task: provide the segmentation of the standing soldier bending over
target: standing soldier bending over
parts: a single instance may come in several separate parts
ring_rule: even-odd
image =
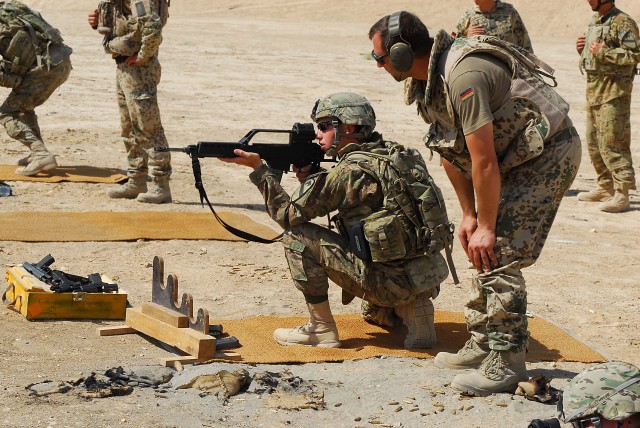
[[[236,150],[239,157],[221,160],[251,167],[250,180],[262,191],[269,214],[286,232],[283,239],[285,254],[295,286],[303,293],[310,314],[308,323],[292,329],[282,328],[274,330],[274,338],[280,345],[299,345],[325,347],[341,347],[337,326],[331,312],[328,299],[329,278],[347,293],[382,307],[393,308],[409,330],[404,343],[405,348],[430,348],[436,343],[433,299],[438,295],[440,284],[448,275],[445,260],[439,252],[452,237],[441,194],[431,178],[419,152],[384,140],[374,129],[376,124],[374,111],[367,99],[354,93],[337,93],[318,100],[311,115],[318,128],[317,139],[325,153],[338,159],[337,165],[330,170],[307,176],[306,171],[296,170],[298,178],[305,178],[300,188],[291,197],[280,185],[281,172],[263,164],[259,154]],[[337,222],[340,234],[310,221],[338,211]],[[413,221],[420,224],[423,218],[429,220],[430,226],[417,229]],[[360,244],[367,244],[358,248],[350,238],[352,234],[361,237]],[[420,195],[421,206],[412,202],[415,195]],[[413,195],[403,192],[410,186]]]
[[[519,46],[528,51],[533,53],[531,42],[526,28],[518,12],[511,4],[503,2],[500,0],[475,0],[476,7],[466,11],[459,21],[454,32],[454,37],[470,37],[482,35],[493,36],[514,44]]]
[[[48,151],[42,139],[34,107],[41,106],[68,77],[72,68],[70,58],[72,50],[64,44],[59,31],[46,22],[38,12],[17,1],[0,2],[0,85],[13,89],[0,107],[0,121],[10,137],[19,141],[30,148],[30,154],[17,162],[20,167],[16,170],[16,174],[31,176],[57,167],[55,156]]]
[[[632,18],[615,7],[614,0],[587,0],[593,11],[597,12],[589,26],[586,35],[578,38],[576,45],[577,50],[580,55],[580,69],[586,71],[587,79],[586,97],[587,101],[587,131],[586,136],[589,154],[597,175],[597,188],[579,195],[577,199],[588,202],[601,202],[599,209],[606,212],[614,213],[626,211],[630,208],[628,190],[636,188],[630,145],[631,141],[630,116],[631,96],[636,67],[640,59],[640,38],[637,24]]]
[[[172,201],[169,183],[171,173],[170,152],[154,151],[156,147],[163,148],[168,146],[161,121],[157,100],[157,88],[161,75],[161,67],[157,57],[162,38],[162,29],[168,17],[168,0],[108,0],[99,3],[98,9],[89,14],[88,21],[91,26],[105,36],[103,43],[106,52],[111,54],[116,64],[116,85],[122,132],[128,160],[128,180],[125,184],[107,189],[107,195],[112,198],[126,198],[148,203],[163,203]],[[152,179],[152,187],[147,189],[147,176],[149,171]]]

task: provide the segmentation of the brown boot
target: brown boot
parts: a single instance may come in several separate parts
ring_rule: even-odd
[[[316,304],[307,303],[310,316],[307,324],[290,329],[286,328],[279,328],[274,331],[273,336],[275,341],[281,345],[292,346],[328,347],[329,348],[340,347],[341,345],[336,324],[330,309],[329,301]]]
[[[136,198],[138,202],[158,204],[167,203],[172,203],[172,198],[168,180],[158,182],[154,181],[151,186],[148,192],[139,194]]]
[[[434,363],[437,367],[455,370],[461,370],[474,369],[478,368],[484,359],[488,356],[489,352],[488,346],[479,344],[471,337],[460,350],[456,353],[439,352],[434,359]]]
[[[583,192],[578,195],[578,200],[586,202],[600,202],[608,200],[614,195],[614,191],[613,187],[607,188],[598,187],[598,188],[592,190],[588,192]]]
[[[436,333],[434,319],[434,305],[430,298],[431,293],[423,293],[417,297],[414,301],[408,304],[395,307],[395,311],[402,320],[403,324],[407,327],[408,333],[403,344],[405,349],[413,349],[418,348],[427,349],[433,347],[436,343]]]
[[[47,171],[56,168],[58,165],[56,161],[55,156],[47,151],[40,151],[31,154],[31,159],[27,165],[16,169],[15,173],[19,175],[32,176],[44,171]]]
[[[602,211],[610,213],[618,213],[630,210],[630,205],[628,193],[628,190],[616,190],[612,198],[600,204],[599,209]]]
[[[123,199],[135,199],[138,195],[147,191],[146,177],[130,177],[127,182],[122,185],[113,186],[107,189],[106,193],[110,198]]]
[[[455,376],[450,386],[459,390],[464,394],[483,397],[496,393],[505,392],[514,393],[519,382],[528,380],[525,359],[525,351],[518,352],[500,351],[492,350],[477,370]]]

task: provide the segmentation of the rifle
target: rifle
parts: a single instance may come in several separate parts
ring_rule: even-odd
[[[315,143],[316,133],[312,123],[295,123],[291,130],[265,129],[252,129],[237,142],[213,142],[201,141],[194,145],[189,145],[183,148],[166,147],[168,148],[155,147],[156,151],[183,152],[189,155],[192,161],[192,166],[195,182],[195,187],[199,190],[201,204],[204,205],[205,200],[215,217],[228,231],[241,238],[260,243],[273,243],[280,239],[281,235],[272,239],[265,239],[235,228],[227,224],[217,215],[206,194],[201,176],[201,168],[199,158],[215,157],[222,158],[228,158],[239,157],[233,153],[235,149],[256,153],[273,168],[288,173],[292,164],[299,168],[311,165],[311,173],[319,172],[320,162],[335,162],[334,158],[325,158],[324,153],[319,144]],[[289,143],[249,143],[259,133],[276,133],[289,135]]]
[[[86,277],[72,274],[49,268],[56,260],[49,254],[35,264],[24,262],[23,266],[29,273],[50,286],[50,290],[57,293],[72,292],[105,293],[118,292],[118,284],[104,283],[98,273],[93,273]]]

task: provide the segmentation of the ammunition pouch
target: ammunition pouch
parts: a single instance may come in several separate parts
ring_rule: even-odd
[[[383,209],[364,218],[362,222],[363,234],[368,244],[371,261],[376,262],[386,262],[404,258],[408,255],[411,247],[408,235],[406,231],[407,227],[397,215],[392,212]]]
[[[20,29],[13,36],[6,50],[5,57],[6,61],[3,67],[3,71],[22,76],[26,74],[36,61],[37,54],[36,53],[35,44],[37,41],[34,36],[30,35],[27,31]]]
[[[9,88],[14,89],[18,87],[21,84],[22,78],[20,75],[11,73],[4,73],[0,72],[0,86]]]

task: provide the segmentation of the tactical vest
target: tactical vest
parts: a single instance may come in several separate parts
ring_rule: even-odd
[[[607,64],[596,60],[590,50],[589,47],[592,42],[604,42],[606,47],[611,47],[617,44],[613,42],[613,38],[611,33],[613,24],[618,21],[630,18],[620,10],[613,8],[609,17],[603,22],[598,22],[598,17],[594,17],[589,26],[585,35],[585,46],[581,53],[579,65],[580,69],[589,73],[622,76],[628,77],[634,75],[635,65],[629,65]]]
[[[516,12],[512,5],[497,1],[495,11],[488,13],[483,13],[476,7],[466,14],[467,16],[464,26],[465,35],[470,26],[482,26],[486,35],[497,37],[512,43],[517,43],[519,35],[513,33],[516,26]]]
[[[3,73],[11,73],[23,76],[36,64],[40,66],[44,65],[48,67],[56,65],[71,54],[71,49],[65,45],[59,31],[44,20],[40,13],[17,1],[0,2],[0,26],[3,30],[0,34],[0,42],[1,54],[3,59],[0,68]]]
[[[104,44],[106,53],[116,52],[121,55],[130,56],[138,52],[142,45],[142,38],[138,18],[154,14],[160,17],[163,28],[169,17],[170,0],[104,0],[98,4],[98,31],[105,36]]]
[[[384,197],[384,205],[382,209],[362,219],[363,232],[370,249],[371,262],[386,262],[402,259],[409,259],[425,255],[431,255],[445,249],[453,276],[455,272],[451,257],[451,251],[453,239],[453,226],[448,219],[444,199],[440,190],[433,180],[420,153],[414,149],[404,147],[391,142],[384,142],[389,154],[359,151],[350,152],[340,161],[354,164],[371,176],[380,184]]]
[[[407,93],[407,102],[417,101],[419,113],[427,123],[432,124],[425,139],[427,147],[439,153],[469,177],[471,172],[471,160],[463,133],[457,123],[447,83],[451,72],[460,61],[469,55],[480,53],[493,55],[505,63],[512,72],[510,95],[493,114],[494,140],[500,171],[504,172],[540,155],[544,147],[544,141],[559,131],[572,125],[568,117],[569,105],[543,78],[553,79],[553,70],[534,55],[497,38],[485,36],[454,40],[442,30],[435,38],[434,46],[440,49],[432,54],[429,79],[424,90],[424,99],[417,99],[415,88]]]

